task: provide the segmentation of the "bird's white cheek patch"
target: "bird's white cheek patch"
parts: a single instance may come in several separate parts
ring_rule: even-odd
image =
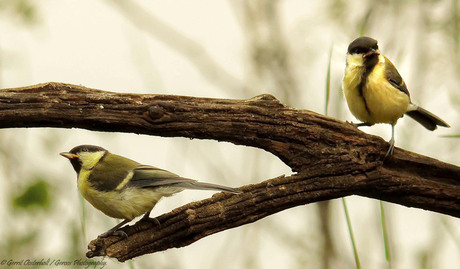
[[[82,169],[86,169],[89,170],[93,168],[99,161],[104,155],[105,153],[101,151],[102,152],[83,152],[79,153],[79,159],[81,160],[82,164]]]

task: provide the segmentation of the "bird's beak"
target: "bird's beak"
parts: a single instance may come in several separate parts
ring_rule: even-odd
[[[61,153],[60,154],[60,155],[70,160],[75,159],[79,158],[78,157],[78,155],[67,152],[63,152]]]
[[[369,52],[365,53],[363,57],[366,58],[370,57],[374,55],[379,55],[379,50],[371,49]]]

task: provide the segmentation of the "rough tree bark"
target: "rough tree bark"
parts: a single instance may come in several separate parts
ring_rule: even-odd
[[[127,132],[164,136],[178,136],[231,142],[235,144],[261,148],[277,156],[296,173],[290,176],[283,176],[239,188],[245,192],[237,195],[219,193],[208,199],[183,206],[159,217],[160,227],[145,221],[123,228],[129,236],[126,240],[119,237],[97,238],[90,243],[88,257],[106,255],[124,261],[144,254],[187,245],[216,232],[246,224],[291,207],[351,195],[358,195],[460,217],[460,167],[396,148],[392,158],[383,163],[382,159],[389,145],[383,139],[361,132],[352,125],[309,111],[290,108],[283,105],[271,95],[263,95],[247,100],[232,100],[163,95],[122,94],[91,89],[79,86],[57,83],[48,83],[22,88],[0,90],[0,128],[31,127],[81,128],[100,131]]]

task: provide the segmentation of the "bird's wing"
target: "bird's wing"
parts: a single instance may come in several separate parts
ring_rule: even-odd
[[[126,187],[138,187],[142,188],[149,187],[161,187],[171,185],[175,185],[186,182],[194,181],[194,180],[181,177],[175,174],[165,170],[151,166],[145,165],[140,165],[133,170],[133,175],[131,179],[127,184]]]
[[[388,60],[385,56],[385,67],[386,77],[389,82],[398,89],[403,92],[410,96],[409,92],[404,81],[397,70],[391,62],[392,61]]]
[[[218,191],[222,191],[234,193],[241,193],[241,191],[236,189],[216,184],[201,182],[191,179],[181,177],[177,175],[166,170],[160,169],[152,166],[142,165],[137,167],[133,170],[133,174],[131,179],[126,185],[126,187],[152,188],[165,187],[172,187],[182,189],[212,190]]]
[[[91,171],[88,177],[88,181],[96,190],[103,191],[110,191],[115,190],[124,186],[126,180],[129,179],[131,170],[140,165],[140,164],[134,161],[124,157],[109,153],[107,153],[103,158]]]

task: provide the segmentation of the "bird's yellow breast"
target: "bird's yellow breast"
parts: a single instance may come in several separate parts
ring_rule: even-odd
[[[363,122],[371,122],[370,114],[367,112],[366,105],[362,96],[359,90],[360,82],[361,84],[362,75],[365,71],[365,68],[361,60],[353,55],[347,55],[347,64],[343,81],[342,86],[347,103],[350,110],[353,115],[359,120]]]
[[[78,188],[83,197],[93,206],[107,215],[114,218],[125,219],[131,220],[151,210],[162,197],[171,195],[176,192],[180,191],[180,189],[162,190],[162,188],[153,189],[145,188],[124,188],[120,190],[107,191],[99,191],[91,187],[90,182],[87,181],[90,171],[81,169],[78,179]]]
[[[379,54],[379,62],[369,74],[362,90],[362,95],[359,91],[359,87],[361,83],[362,75],[365,70],[364,65],[358,63],[358,59],[351,58],[357,55],[349,55],[347,59],[348,64],[346,70],[343,82],[343,88],[349,109],[355,117],[361,121],[373,124],[376,123],[384,123],[395,124],[400,117],[402,117],[407,110],[410,103],[410,99],[408,95],[398,89],[387,80],[385,72],[385,58]]]

